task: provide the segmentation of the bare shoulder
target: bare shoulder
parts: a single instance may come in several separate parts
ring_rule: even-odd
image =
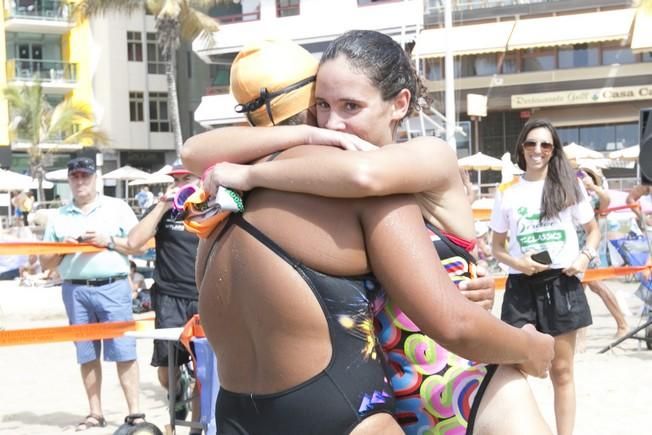
[[[431,136],[421,136],[399,144],[396,144],[404,147],[408,147],[411,151],[416,152],[423,157],[427,156],[437,160],[438,165],[447,165],[453,162],[457,163],[457,158],[456,151],[446,142],[439,138]],[[457,165],[452,169],[457,170]]]

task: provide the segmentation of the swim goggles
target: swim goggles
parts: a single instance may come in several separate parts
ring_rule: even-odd
[[[244,212],[244,204],[239,194],[230,189],[219,186],[215,197],[211,197],[199,187],[195,188],[194,192],[187,196],[184,202],[182,215],[185,229],[190,232],[196,234],[201,238],[207,238],[216,226],[228,216],[232,212]]]
[[[172,199],[172,206],[175,210],[180,211],[184,211],[184,204],[188,198],[200,189],[197,185],[193,184],[188,184],[179,188],[174,195]]]
[[[267,88],[261,88],[260,91],[259,96],[255,99],[246,103],[236,105],[234,109],[236,113],[244,113],[252,126],[256,125],[251,116],[251,113],[263,106],[265,106],[267,114],[273,126],[276,125],[272,112],[271,103],[273,99],[282,95],[303,87],[310,84],[316,80],[316,76],[313,75],[274,92],[270,92]]]

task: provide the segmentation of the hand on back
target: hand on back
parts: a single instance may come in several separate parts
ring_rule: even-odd
[[[251,166],[247,165],[236,164],[225,162],[215,164],[210,170],[205,173],[203,181],[203,190],[211,196],[215,196],[219,186],[225,187],[240,191],[248,191],[254,188],[250,181],[249,177]]]

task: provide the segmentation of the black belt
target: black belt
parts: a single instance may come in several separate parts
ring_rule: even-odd
[[[73,279],[65,280],[63,282],[77,285],[94,286],[101,286],[116,282],[127,278],[127,275],[123,274],[121,275],[117,275],[105,278],[91,279]]]

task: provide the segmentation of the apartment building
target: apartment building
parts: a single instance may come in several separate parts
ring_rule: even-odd
[[[92,95],[92,77],[88,67],[88,60],[91,54],[84,42],[89,32],[88,25],[75,26],[69,18],[69,9],[65,1],[5,0],[0,11],[0,61],[5,67],[0,69],[0,89],[9,84],[29,84],[36,80],[41,82],[46,99],[53,105],[60,103],[65,98],[72,98],[82,101],[89,102]],[[11,144],[9,135],[10,115],[6,100],[0,99],[0,166],[20,171],[25,170],[29,167],[26,144],[18,137]],[[46,148],[58,150],[46,159],[47,166],[55,166],[68,160],[69,152],[74,152],[80,145],[67,146],[54,140],[52,144],[45,144]]]
[[[497,156],[513,150],[516,137],[523,123],[530,117],[546,117],[558,127],[563,142],[575,142],[599,151],[610,151],[639,144],[639,109],[652,106],[652,26],[649,16],[643,14],[629,1],[605,0],[517,0],[453,1],[453,27],[450,38],[454,55],[456,100],[459,121],[472,121],[467,114],[467,94],[477,94],[487,97],[487,115],[478,120],[478,134],[471,142],[485,153]],[[429,89],[437,101],[443,101],[445,36],[443,7],[438,0],[425,1],[424,30],[418,35],[413,53],[419,62]]]
[[[99,125],[110,134],[111,144],[102,150],[105,172],[127,164],[148,171],[154,171],[177,158],[168,107],[168,90],[165,73],[165,64],[158,45],[154,17],[140,10],[128,15],[114,13],[92,19],[91,24],[92,33],[94,82],[94,102]]]
[[[197,40],[193,44],[193,49],[200,58],[210,65],[212,81],[195,112],[195,120],[204,127],[208,128],[246,121],[244,117],[233,110],[236,103],[229,93],[229,74],[231,63],[239,51],[248,43],[267,37],[285,38],[293,40],[318,57],[330,42],[345,31],[353,29],[369,29],[383,32],[393,37],[400,43],[412,42],[423,23],[423,2],[416,0],[275,0],[240,0],[216,7],[212,12],[222,25],[215,35],[217,45],[209,47]]]
[[[460,157],[480,150],[495,157],[513,149],[515,139],[525,121],[533,116],[549,118],[559,127],[563,142],[575,142],[604,152],[638,144],[639,109],[652,106],[652,25],[649,18],[639,13],[632,1],[604,0],[452,0],[453,26],[449,37],[455,65],[455,102],[458,125],[457,146]],[[206,128],[244,121],[233,109],[235,103],[228,93],[228,72],[233,58],[245,43],[267,36],[279,36],[292,39],[318,56],[328,42],[344,31],[354,28],[372,29],[388,33],[403,43],[414,39],[415,45],[412,53],[435,102],[426,122],[416,118],[407,123],[405,136],[424,133],[442,135],[444,122],[438,114],[444,112],[444,57],[446,46],[443,3],[439,0],[408,1],[318,0],[245,0],[234,2],[217,15],[222,24],[215,47],[206,47],[195,41],[193,50],[211,66],[214,83],[207,91],[195,113],[195,120]],[[486,96],[487,116],[471,118],[467,112],[467,94]]]
[[[6,68],[0,70],[0,87],[10,84],[28,84],[36,79],[41,82],[48,101],[55,105],[67,98],[77,99],[91,105],[98,125],[109,134],[110,143],[99,145],[103,173],[127,164],[153,172],[176,158],[172,126],[169,119],[168,96],[164,64],[157,42],[154,18],[143,11],[130,14],[110,14],[79,24],[71,20],[69,7],[65,1],[45,0],[5,0],[0,23],[0,61],[5,62]],[[209,66],[187,50],[179,57],[180,75],[194,80],[180,80],[179,92],[182,108],[201,98],[193,89],[208,81]],[[8,126],[11,122],[7,105],[4,100],[0,106],[0,166],[23,172],[29,167],[26,147],[18,139],[10,143]],[[56,142],[46,145],[51,151],[46,159],[47,170],[62,168],[72,154],[84,152],[94,155],[98,149],[82,149],[81,145],[64,145]],[[105,180],[106,193],[122,194],[122,184],[113,180]],[[181,116],[183,130],[186,136],[193,133],[188,108]]]

